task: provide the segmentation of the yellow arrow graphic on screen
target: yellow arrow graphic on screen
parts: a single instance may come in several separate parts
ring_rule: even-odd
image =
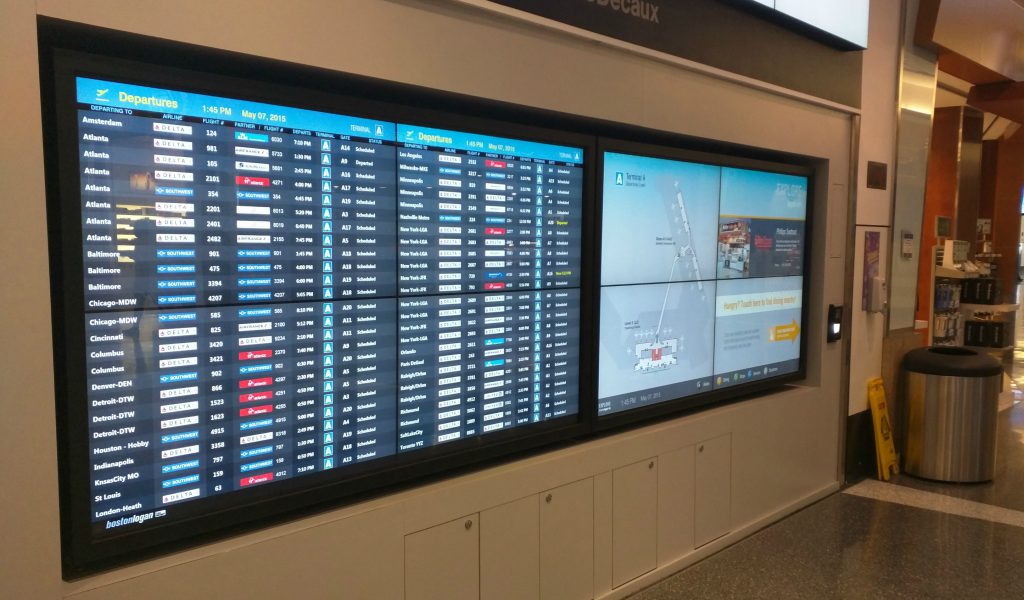
[[[787,340],[795,342],[799,335],[800,331],[799,324],[794,320],[789,324],[781,325],[772,327],[770,334],[770,341],[785,341]]]

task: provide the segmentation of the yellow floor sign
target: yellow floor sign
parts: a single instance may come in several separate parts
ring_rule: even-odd
[[[878,472],[879,480],[889,480],[890,476],[899,472],[891,425],[887,408],[885,392],[882,379],[876,377],[868,381],[868,397],[872,415]]]

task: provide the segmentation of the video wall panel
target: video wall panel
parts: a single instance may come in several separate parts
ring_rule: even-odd
[[[808,182],[806,176],[680,160],[653,155],[660,150],[650,148],[651,154],[603,151],[598,416],[607,416],[657,404],[686,404],[688,397],[743,384],[799,372],[801,363],[801,330]]]
[[[244,503],[249,490],[312,474],[332,472],[452,442],[562,419],[578,420],[584,148],[340,114],[105,78],[76,76],[69,115],[73,117],[79,204],[65,207],[80,213],[82,311],[77,319],[84,323],[85,407],[90,532],[97,538],[189,517],[194,502],[233,493]]]

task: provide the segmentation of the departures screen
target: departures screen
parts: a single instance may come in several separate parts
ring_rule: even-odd
[[[160,522],[196,500],[249,489],[578,413],[583,149],[78,77],[76,87],[84,304],[87,425],[92,529],[95,535],[148,521]]]
[[[797,372],[800,368],[801,330],[808,178],[801,176],[612,152],[604,152],[599,351],[598,415],[606,415]]]

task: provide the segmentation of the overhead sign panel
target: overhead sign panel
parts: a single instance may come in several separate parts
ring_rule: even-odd
[[[784,16],[789,17],[851,44],[859,48],[866,48],[868,40],[868,28],[869,0],[742,0],[748,3],[758,4],[769,8]]]

